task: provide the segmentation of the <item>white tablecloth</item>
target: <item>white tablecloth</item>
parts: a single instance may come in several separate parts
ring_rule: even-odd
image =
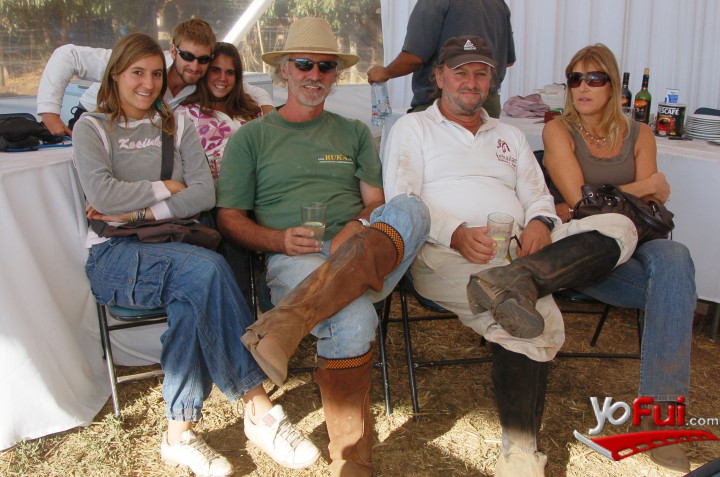
[[[71,148],[53,148],[36,152],[0,153],[0,360],[0,409],[4,410],[0,423],[0,451],[21,441],[89,424],[107,400],[110,393],[97,334],[97,315],[83,267],[87,255],[83,245],[86,230],[82,197],[71,159]]]
[[[698,298],[720,303],[720,250],[717,246],[717,242],[720,238],[720,215],[717,211],[717,205],[720,201],[720,146],[700,140],[686,141],[675,141],[656,136],[658,165],[659,170],[665,173],[671,186],[671,197],[666,205],[675,215],[674,220],[676,227],[673,233],[673,239],[684,244],[689,248],[695,264]],[[542,134],[543,125],[541,120],[512,118],[502,115],[501,120],[520,128],[525,134],[533,150],[543,149]]]

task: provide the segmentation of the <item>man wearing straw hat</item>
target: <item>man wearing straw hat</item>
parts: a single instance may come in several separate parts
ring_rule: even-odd
[[[382,187],[381,165],[370,131],[363,123],[324,110],[324,102],[338,78],[339,70],[355,65],[359,57],[340,52],[330,25],[324,20],[310,17],[299,19],[290,26],[284,49],[263,55],[263,61],[276,67],[276,77],[288,84],[288,102],[271,113],[245,125],[228,141],[217,189],[218,228],[228,240],[249,249],[267,253],[267,278],[275,307],[251,326],[241,339],[270,378],[279,386],[286,381],[288,361],[303,337],[310,333],[318,337],[315,379],[321,393],[330,442],[331,476],[370,476],[373,472],[371,459],[372,423],[369,405],[372,363],[371,344],[374,340],[377,317],[373,304],[388,295],[408,268],[429,230],[429,213],[418,197],[401,193],[385,205]],[[314,240],[312,230],[300,226],[300,204],[311,201],[327,204],[325,242]],[[247,216],[253,210],[255,221]]]

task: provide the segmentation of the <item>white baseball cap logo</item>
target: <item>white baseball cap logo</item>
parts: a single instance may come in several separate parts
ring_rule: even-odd
[[[477,49],[473,43],[469,40],[467,40],[463,48],[466,51],[471,50],[475,50]]]

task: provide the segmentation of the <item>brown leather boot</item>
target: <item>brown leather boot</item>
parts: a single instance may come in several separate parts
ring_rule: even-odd
[[[287,379],[288,362],[302,340],[316,325],[344,308],[370,288],[377,291],[382,289],[384,279],[402,260],[404,247],[403,240],[397,232],[385,223],[376,223],[350,238],[322,265],[305,279],[270,311],[262,315],[255,323],[248,327],[241,339],[262,369],[275,384],[282,385]]]
[[[372,350],[367,353],[355,358],[328,360],[318,357],[318,366],[315,371],[315,381],[320,389],[327,428],[329,436],[330,471],[331,477],[369,477],[373,475],[372,459],[372,446],[373,424],[370,409],[370,397],[372,362]]]
[[[473,314],[479,314],[487,310],[491,311],[494,320],[511,335],[520,338],[529,339],[539,336],[544,329],[544,320],[535,307],[537,299],[552,293],[562,288],[575,287],[604,278],[612,271],[620,257],[620,248],[614,239],[593,231],[569,236],[551,244],[536,253],[512,261],[509,265],[487,269],[472,275],[467,288],[470,306]]]
[[[671,470],[685,474],[690,472],[690,465],[689,460],[680,446],[676,444],[652,449],[646,453],[650,459],[657,464]],[[660,428],[652,421],[652,416],[645,416],[641,421],[639,428],[640,431],[655,431]],[[677,404],[673,402],[667,403],[657,402],[654,404]],[[667,409],[666,405],[664,408]]]

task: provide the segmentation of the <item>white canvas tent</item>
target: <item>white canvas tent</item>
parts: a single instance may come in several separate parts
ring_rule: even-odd
[[[702,106],[720,108],[720,25],[720,3],[716,0],[505,0],[510,8],[517,56],[517,63],[509,69],[501,91],[503,101],[512,96],[526,95],[547,84],[564,82],[563,70],[575,52],[586,45],[599,42],[604,43],[615,53],[622,71],[630,71],[630,89],[634,93],[640,89],[642,72],[645,67],[650,67],[650,88],[655,104],[664,97],[666,87],[680,89],[680,101],[688,104],[688,112]],[[385,64],[389,63],[401,49],[406,32],[407,18],[417,0],[381,0]],[[391,104],[396,112],[408,109],[411,99],[410,76],[390,81]]]

